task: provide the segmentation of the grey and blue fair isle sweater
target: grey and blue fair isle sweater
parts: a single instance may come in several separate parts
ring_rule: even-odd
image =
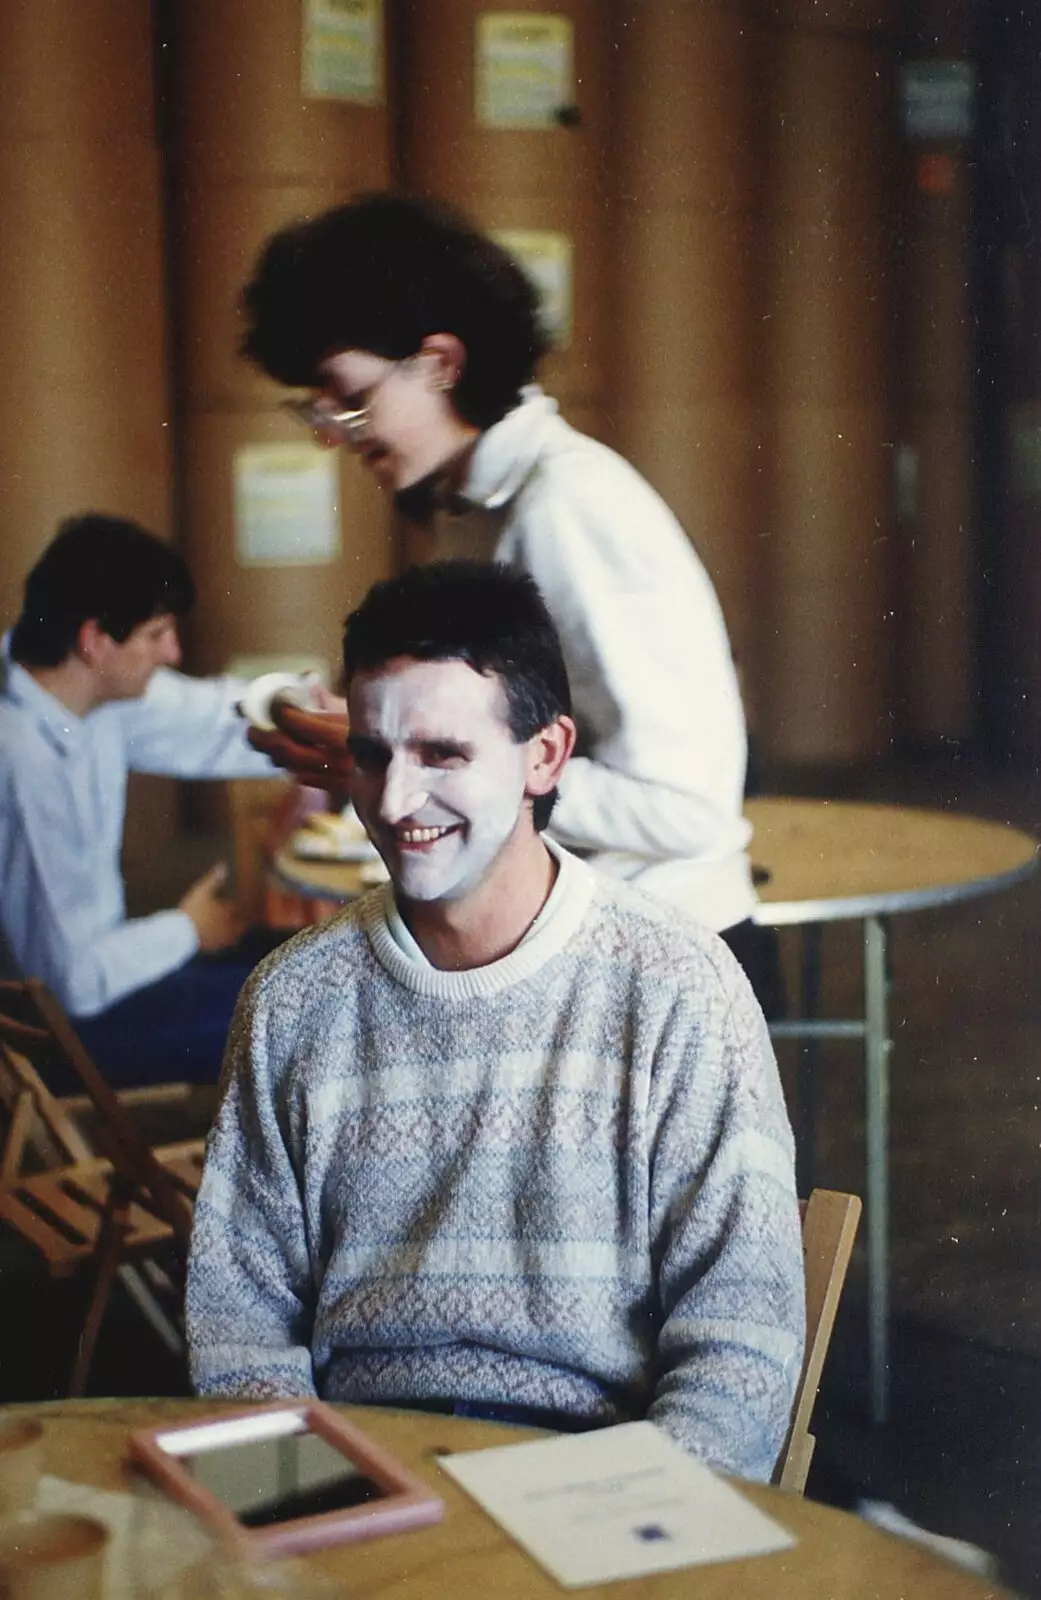
[[[722,942],[672,909],[598,873],[556,848],[560,869],[547,912],[510,956],[477,970],[446,972],[411,961],[387,929],[385,889],[374,891],[331,922],[298,935],[254,972],[235,1016],[196,1214],[186,1307],[193,1381],[203,1395],[310,1396],[361,1403],[466,1400],[553,1410],[608,1424],[646,1415],[699,1457],[741,1476],[768,1478],[783,1441],[802,1354],[804,1282],[791,1135],[766,1027],[743,974]]]

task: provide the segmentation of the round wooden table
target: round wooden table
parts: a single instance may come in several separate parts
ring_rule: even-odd
[[[351,1600],[521,1600],[559,1596],[562,1590],[438,1466],[438,1455],[546,1437],[533,1431],[456,1418],[372,1408],[343,1407],[354,1422],[425,1480],[446,1503],[444,1522],[426,1529],[329,1549],[306,1558],[308,1566],[336,1582]],[[740,1491],[797,1537],[796,1547],[774,1554],[614,1583],[581,1591],[608,1600],[678,1600],[696,1593],[699,1600],[889,1600],[994,1600],[1008,1592],[941,1560],[920,1547],[892,1537],[845,1513],[769,1488],[740,1484]],[[127,1430],[195,1420],[242,1407],[186,1400],[125,1401],[56,1402],[21,1409],[44,1418],[46,1474],[108,1490],[130,1492],[133,1480],[125,1461]]]
[[[866,1151],[865,1217],[867,1234],[870,1408],[874,1421],[885,1421],[888,1407],[888,1130],[890,1035],[888,1009],[887,917],[947,905],[1017,885],[1038,867],[1038,841],[1011,826],[966,815],[901,806],[781,797],[750,800],[744,809],[755,830],[749,849],[759,883],[755,921],[766,926],[801,926],[804,931],[802,1016],[771,1025],[774,1038],[797,1037],[810,1042],[801,1062],[797,1119],[802,1193],[813,1186],[813,1042],[826,1037],[863,1040],[865,1071]],[[822,923],[853,919],[863,920],[863,1017],[848,1020],[822,1019],[817,1015]]]

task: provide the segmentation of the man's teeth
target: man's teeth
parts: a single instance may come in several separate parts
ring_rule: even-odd
[[[416,844],[430,842],[443,836],[452,830],[448,827],[428,827],[428,828],[399,829],[399,837],[405,844]]]

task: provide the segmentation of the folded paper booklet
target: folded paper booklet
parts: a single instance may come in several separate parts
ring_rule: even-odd
[[[564,1587],[580,1587],[698,1564],[764,1555],[793,1547],[796,1538],[647,1421],[584,1433],[441,1457],[440,1465],[537,1561]]]

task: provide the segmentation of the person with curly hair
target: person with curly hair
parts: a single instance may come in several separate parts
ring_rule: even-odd
[[[278,382],[311,393],[291,406],[327,445],[346,444],[408,517],[429,527],[433,557],[467,556],[514,565],[535,577],[562,638],[579,732],[578,754],[566,771],[552,825],[553,838],[721,931],[747,970],[769,1016],[780,1008],[775,944],[752,920],[755,898],[746,848],[751,831],[742,814],[747,755],[744,713],[723,617],[710,579],[675,517],[650,485],[621,456],[571,427],[534,379],[547,345],[533,285],[506,251],[446,205],[377,192],[280,231],[268,241],[244,294],[246,356]],[[276,735],[254,735],[263,749],[308,781],[344,788],[347,752],[307,749]]]

